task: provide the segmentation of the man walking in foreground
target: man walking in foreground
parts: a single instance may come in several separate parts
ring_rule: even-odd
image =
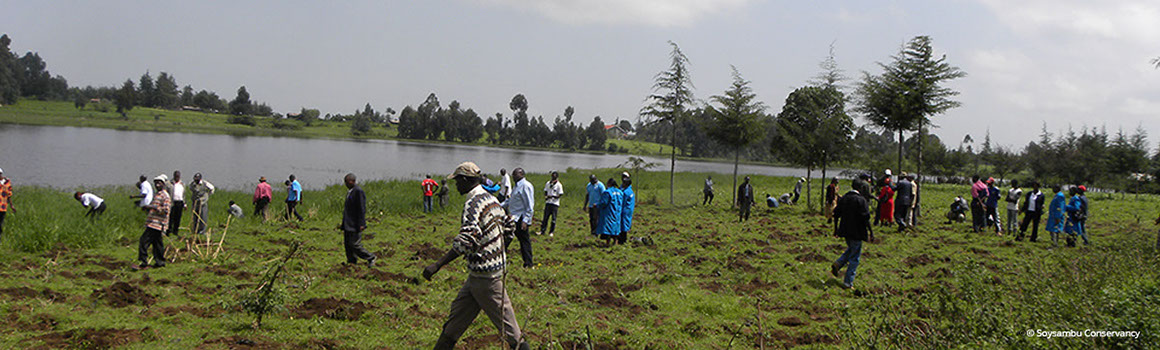
[[[344,178],[344,184],[349,189],[344,204],[343,218],[338,228],[343,231],[343,241],[347,265],[357,263],[357,259],[365,259],[370,267],[374,267],[376,257],[364,249],[361,243],[362,233],[366,228],[366,200],[364,191],[356,183],[356,176],[352,173],[348,173]]]
[[[742,184],[738,187],[736,195],[736,203],[739,207],[739,222],[743,222],[749,218],[751,205],[754,203],[753,193],[753,189],[750,183],[750,177],[746,176]]]
[[[194,228],[192,232],[199,235],[205,234],[208,218],[208,201],[215,188],[213,184],[203,180],[199,172],[194,175],[193,181],[188,188],[193,199],[194,223]]]
[[[432,202],[435,192],[439,186],[437,182],[432,179],[430,175],[427,175],[425,179],[421,183],[421,189],[423,193],[423,211],[427,214],[433,210],[432,206]]]
[[[599,210],[596,206],[598,203],[605,190],[605,185],[599,182],[595,174],[591,174],[589,178],[590,182],[586,187],[585,205],[589,217],[590,233],[594,236],[598,235],[599,221]]]
[[[166,175],[162,174],[153,179],[154,192],[151,203],[143,208],[147,213],[145,230],[139,240],[137,269],[146,269],[150,267],[147,263],[149,249],[151,246],[154,262],[152,267],[158,268],[166,266],[165,251],[162,235],[167,229],[171,205],[171,200],[165,188]]]
[[[563,186],[558,180],[558,171],[551,171],[551,179],[546,183],[544,188],[545,198],[545,211],[543,219],[541,223],[541,230],[537,233],[541,236],[550,223],[550,229],[548,232],[549,237],[554,236],[560,203],[560,199],[564,192]]]
[[[532,185],[525,177],[525,171],[521,168],[515,168],[511,173],[512,179],[516,181],[515,187],[510,196],[502,205],[508,212],[512,219],[516,221],[515,238],[519,240],[520,244],[520,251],[523,262],[523,267],[528,268],[534,268],[533,259],[532,244],[530,239],[529,230],[532,223],[534,212],[534,189]],[[505,241],[505,248],[511,244],[511,238]]]
[[[464,254],[470,273],[451,304],[450,313],[434,349],[453,349],[458,340],[475,319],[480,311],[484,312],[503,335],[504,343],[512,349],[528,350],[530,346],[524,342],[520,328],[514,314],[514,309],[504,284],[503,276],[506,272],[506,258],[503,237],[511,224],[499,202],[481,187],[481,171],[473,162],[463,162],[447,179],[455,179],[457,191],[466,197],[459,234],[452,240],[452,248],[438,261],[424,269],[422,276],[428,280],[444,266]]]
[[[856,190],[851,190],[839,199],[834,212],[835,229],[835,236],[845,238],[847,245],[847,249],[831,266],[831,274],[835,277],[839,277],[839,270],[843,267],[847,267],[843,282],[843,286],[848,289],[852,288],[857,268],[860,263],[861,250],[863,241],[873,241],[873,234],[870,230],[870,214],[865,197]]]

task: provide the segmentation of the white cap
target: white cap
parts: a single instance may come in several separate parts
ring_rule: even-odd
[[[889,169],[885,169],[885,175],[890,176],[892,175],[892,171]]]
[[[165,182],[169,179],[168,178],[165,174],[162,174],[152,179],[155,181],[160,181]]]
[[[0,169],[0,173],[3,173],[3,171],[4,170]]]

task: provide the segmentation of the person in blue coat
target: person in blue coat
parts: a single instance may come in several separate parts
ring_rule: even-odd
[[[1080,189],[1076,187],[1071,187],[1069,193],[1071,197],[1065,208],[1067,215],[1067,221],[1064,230],[1068,235],[1066,239],[1067,246],[1074,247],[1077,241],[1076,236],[1082,237],[1085,245],[1090,244],[1083,227],[1083,221],[1086,217],[1087,205],[1086,198],[1081,195]]]
[[[1055,194],[1050,204],[1047,212],[1048,216],[1047,222],[1045,228],[1050,234],[1052,242],[1052,247],[1057,246],[1060,235],[1064,228],[1065,214],[1064,208],[1066,205],[1066,198],[1059,185],[1053,185],[1052,189]]]
[[[621,219],[623,199],[623,193],[616,183],[614,178],[610,178],[606,183],[607,187],[601,195],[598,205],[600,215],[598,232],[601,238],[610,244],[619,236],[621,228]]]
[[[620,234],[617,238],[618,245],[626,243],[632,224],[635,206],[635,194],[631,185],[632,184],[630,175],[626,172],[622,174],[622,179],[621,186],[623,194],[623,199],[621,219],[621,225]]]

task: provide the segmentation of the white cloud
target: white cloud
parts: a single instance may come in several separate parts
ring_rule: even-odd
[[[662,27],[676,27],[690,25],[701,17],[743,7],[754,1],[750,0],[476,0],[484,3],[495,4],[533,11],[556,21],[571,24],[607,23],[614,24],[641,24]]]
[[[1126,0],[1105,0],[1101,1],[1079,0],[980,0],[983,4],[994,12],[998,18],[1015,30],[1026,33],[1052,35],[1056,34],[1071,35],[1076,34],[1093,38],[1132,41],[1156,42],[1160,38],[1160,31],[1155,30],[1160,22],[1160,2],[1154,1]]]

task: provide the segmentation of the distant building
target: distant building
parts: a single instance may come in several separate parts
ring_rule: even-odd
[[[200,108],[195,106],[183,106],[182,105],[181,110],[186,111],[195,111],[199,112],[204,111]]]
[[[620,125],[605,125],[604,128],[609,138],[622,139],[629,137],[635,136],[635,132],[628,131],[619,126]]]

